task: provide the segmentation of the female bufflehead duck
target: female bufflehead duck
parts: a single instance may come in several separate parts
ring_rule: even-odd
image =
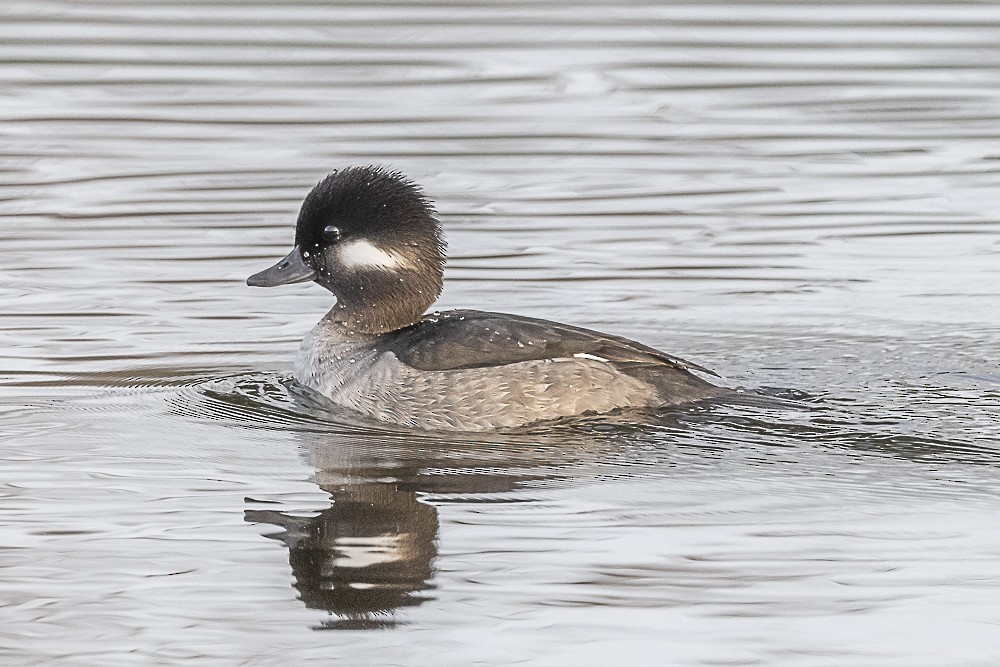
[[[441,292],[445,246],[435,211],[418,186],[401,175],[378,167],[355,167],[329,174],[306,196],[297,220],[294,249],[277,264],[248,278],[247,284],[261,288],[314,280],[337,296],[336,304],[303,340],[295,364],[295,379],[338,404],[386,422],[422,428],[479,431],[520,426],[538,421],[627,408],[646,408],[697,401],[727,392],[688,371],[710,371],[631,340],[554,322],[508,314],[465,310],[423,314]]]

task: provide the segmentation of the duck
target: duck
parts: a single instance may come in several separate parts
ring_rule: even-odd
[[[247,278],[248,286],[269,287],[313,281],[337,297],[333,307],[302,340],[294,364],[294,380],[335,404],[381,423],[429,431],[485,431],[514,429],[555,420],[694,403],[716,398],[728,391],[698,375],[719,376],[705,368],[627,338],[538,318],[468,309],[427,312],[442,291],[446,246],[436,210],[419,185],[400,173],[377,165],[344,168],[328,174],[306,195],[298,214],[292,251],[274,265]]]

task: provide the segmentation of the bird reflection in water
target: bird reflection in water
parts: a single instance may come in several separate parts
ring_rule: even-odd
[[[331,497],[331,505],[316,516],[293,511],[245,510],[247,522],[272,524],[283,529],[267,536],[282,542],[289,548],[289,559],[299,596],[306,606],[334,614],[321,627],[327,629],[362,629],[392,627],[398,623],[394,611],[430,600],[439,526],[438,509],[420,498],[432,494],[447,501],[461,501],[473,494],[477,501],[511,501],[503,495],[536,475],[483,470],[503,447],[495,443],[454,443],[394,433],[359,434],[302,432],[307,457],[316,470],[313,481]]]
[[[357,481],[321,487],[331,495],[332,505],[314,517],[268,510],[247,510],[246,521],[271,523],[285,530],[268,536],[284,542],[289,549],[289,559],[300,598],[308,607],[332,612],[337,618],[324,627],[357,629],[393,625],[392,611],[398,608],[419,604],[425,599],[423,592],[430,589],[438,526],[437,509],[418,500],[416,491],[402,488],[395,482]]]

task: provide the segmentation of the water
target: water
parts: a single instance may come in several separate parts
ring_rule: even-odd
[[[251,4],[38,2],[4,5],[0,46],[0,277],[0,659],[5,664],[353,664],[989,665],[1000,661],[1000,367],[1000,221],[1000,8],[994,5],[656,4],[537,3],[288,5],[264,0]],[[268,292],[247,288],[242,280],[286,253],[299,201],[333,167],[374,162],[391,165],[420,182],[439,207],[452,250],[441,307],[478,307],[545,317],[626,335],[715,369],[728,383],[797,399],[789,408],[736,405],[666,412],[643,424],[597,419],[517,435],[468,437],[371,431],[345,414],[329,414],[287,380],[296,342],[330,304],[322,289],[301,285]]]

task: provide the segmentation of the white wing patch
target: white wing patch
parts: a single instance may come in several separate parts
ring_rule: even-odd
[[[576,353],[573,355],[575,358],[579,358],[593,360],[601,362],[607,362],[609,359],[604,358],[594,355],[586,353]]]
[[[399,254],[382,249],[366,240],[357,240],[345,244],[340,247],[339,253],[341,262],[348,268],[357,269],[361,268],[391,271],[410,265],[405,257]]]

